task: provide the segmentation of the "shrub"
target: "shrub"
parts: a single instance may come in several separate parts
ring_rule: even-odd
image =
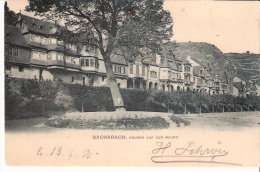
[[[165,119],[158,117],[153,117],[151,118],[145,118],[136,119],[124,118],[116,120],[75,120],[59,118],[48,120],[45,124],[53,127],[60,128],[80,128],[99,129],[124,129],[128,130],[145,129],[155,129],[168,128],[170,124],[166,122]]]
[[[171,115],[171,120],[177,124],[177,127],[180,127],[181,122],[182,123],[186,126],[189,126],[190,125],[190,121],[184,119],[173,115],[172,117]]]
[[[96,111],[114,111],[113,103],[110,91],[108,87],[93,87],[74,84],[54,83],[50,81],[44,81],[20,79],[6,78],[5,87],[5,102],[6,118],[17,118],[23,114],[28,115],[42,115],[44,105],[46,113],[50,113],[62,111],[83,111],[87,112]],[[252,95],[250,95],[246,98],[242,97],[235,97],[231,95],[208,95],[195,92],[184,92],[180,91],[174,92],[164,92],[144,90],[126,89],[121,89],[120,91],[126,105],[126,109],[130,111],[144,111],[165,112],[169,111],[175,113],[184,113],[186,106],[186,112],[198,113],[200,108],[202,112],[213,112],[213,104],[214,106],[214,112],[221,112],[224,105],[226,110],[233,110],[238,111],[239,109],[246,110],[260,110],[260,98]]]

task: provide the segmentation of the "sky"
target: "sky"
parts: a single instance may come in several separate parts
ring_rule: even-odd
[[[170,11],[174,21],[174,25],[173,29],[174,35],[171,39],[180,42],[207,42],[215,45],[222,51],[226,53],[229,52],[235,52],[242,53],[248,51],[260,54],[260,1],[184,1],[165,0],[164,8]],[[24,7],[28,4],[26,0],[6,0],[10,9],[16,12],[22,11],[23,15],[28,13],[24,11]]]

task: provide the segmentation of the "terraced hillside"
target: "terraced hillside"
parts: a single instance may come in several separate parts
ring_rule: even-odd
[[[246,80],[250,80],[248,79],[255,80],[258,85],[260,85],[260,54],[252,54],[248,52],[246,53],[241,53],[243,54],[237,53],[226,53],[225,56],[236,65],[237,69],[237,74],[241,79]]]

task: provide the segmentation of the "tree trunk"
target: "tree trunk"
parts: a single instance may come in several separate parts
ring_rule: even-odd
[[[214,107],[215,108],[214,104],[213,103],[213,114],[215,111]]]
[[[82,109],[81,107],[82,111],[83,113],[84,111],[84,105],[83,107],[84,104],[82,102]]]
[[[223,114],[225,112],[225,108],[223,104],[222,110]]]
[[[242,106],[240,106],[241,112],[243,112],[243,110]]]
[[[187,109],[186,104],[185,102],[184,109],[185,107],[184,111],[185,115],[187,113]]]
[[[201,114],[201,105],[199,105],[199,114]]]
[[[112,70],[112,66],[110,61],[109,58],[109,57],[105,58],[104,57],[105,66],[107,77],[107,81],[110,88],[111,93],[113,101],[114,106],[116,111],[125,111],[125,107],[120,91],[118,86],[116,80],[115,76]]]

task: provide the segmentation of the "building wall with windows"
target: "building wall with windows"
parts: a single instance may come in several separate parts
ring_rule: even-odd
[[[100,53],[97,49],[89,49],[85,46],[66,43],[54,36],[59,27],[54,24],[43,21],[26,16],[20,15],[16,26],[8,26],[5,38],[9,38],[11,33],[16,40],[7,39],[6,44],[6,52],[5,56],[6,62],[6,74],[11,77],[34,79],[41,79],[56,80],[71,84],[78,84],[96,86],[108,86],[104,61]],[[210,94],[219,93],[222,86],[221,78],[211,76],[207,76],[206,67],[194,60],[189,56],[184,58],[176,57],[169,50],[167,55],[153,55],[154,60],[149,62],[139,59],[126,62],[125,58],[117,52],[113,52],[111,59],[112,69],[116,77],[119,88],[130,88],[169,91],[196,91]]]

